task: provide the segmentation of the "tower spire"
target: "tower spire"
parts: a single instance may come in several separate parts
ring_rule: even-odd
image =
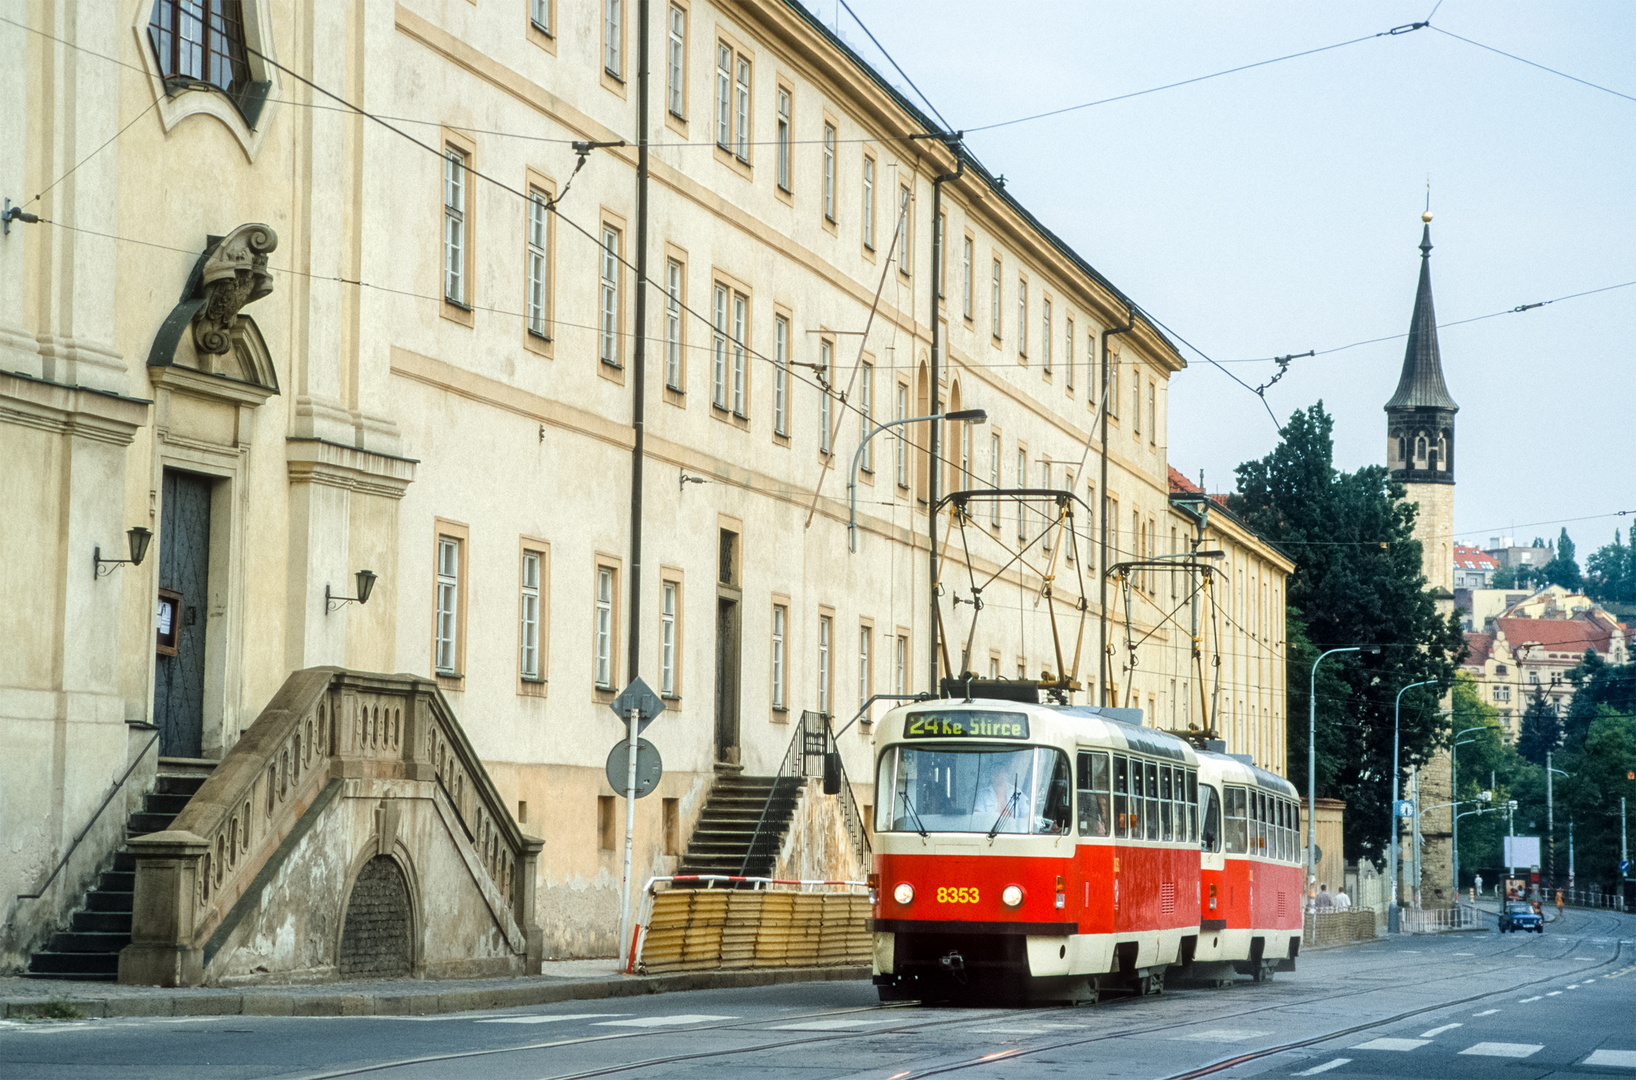
[[[1432,216],[1428,209],[1423,215],[1423,237],[1420,246],[1422,260],[1402,371],[1396,392],[1386,405],[1386,409],[1418,408],[1459,409],[1447,390],[1442,370],[1430,276],[1429,257],[1433,246],[1430,240],[1429,227]]]

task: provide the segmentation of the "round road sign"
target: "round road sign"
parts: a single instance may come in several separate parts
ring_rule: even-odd
[[[635,795],[638,799],[652,792],[660,781],[662,774],[662,761],[656,747],[646,739],[638,739]],[[615,792],[621,795],[625,794],[629,776],[628,739],[621,739],[612,749],[606,762],[606,774],[608,781]]]

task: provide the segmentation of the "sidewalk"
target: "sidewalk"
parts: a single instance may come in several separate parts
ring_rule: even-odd
[[[867,967],[764,969],[678,973],[654,976],[627,976],[617,970],[616,960],[546,961],[543,975],[508,978],[427,981],[408,979],[224,988],[159,988],[106,983],[0,977],[0,1018],[16,1019],[46,1015],[58,1018],[236,1015],[315,1016],[424,1015],[530,1006],[564,1001],[613,998],[691,990],[741,988],[799,982],[866,979],[871,974]]]

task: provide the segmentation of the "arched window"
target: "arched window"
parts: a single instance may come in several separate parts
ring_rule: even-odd
[[[1447,436],[1445,433],[1439,435],[1437,443],[1437,463],[1436,467],[1441,470],[1446,470],[1448,467],[1448,459]]]
[[[253,84],[247,57],[245,27],[240,0],[155,0],[149,26],[149,36],[163,77],[167,83],[206,83],[223,91],[243,110],[245,96]]]
[[[1415,463],[1418,465],[1424,463],[1427,457],[1428,449],[1428,443],[1425,435],[1417,435],[1415,442]]]

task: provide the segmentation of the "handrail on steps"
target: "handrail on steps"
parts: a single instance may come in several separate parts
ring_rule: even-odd
[[[17,900],[41,898],[96,823],[102,813],[122,788],[136,767],[158,741],[161,733],[156,730],[153,736],[131,762],[121,777],[112,787],[96,810],[43,883],[38,886],[35,892],[17,894]]]

